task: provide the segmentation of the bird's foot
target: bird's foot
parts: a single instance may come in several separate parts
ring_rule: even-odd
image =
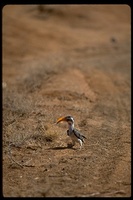
[[[71,143],[67,144],[68,149],[69,148],[71,148],[75,145]]]
[[[81,150],[82,146],[81,147],[80,145],[79,150]]]

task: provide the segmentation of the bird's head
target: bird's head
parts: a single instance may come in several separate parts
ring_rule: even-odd
[[[68,116],[64,117],[60,117],[57,121],[56,123],[58,124],[59,122],[64,121],[69,123],[67,124],[74,124],[74,120],[72,116]]]

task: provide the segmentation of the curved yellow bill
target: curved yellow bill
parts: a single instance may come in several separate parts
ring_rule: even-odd
[[[56,123],[58,124],[58,123],[62,121],[66,121],[66,117],[60,117],[57,121]]]

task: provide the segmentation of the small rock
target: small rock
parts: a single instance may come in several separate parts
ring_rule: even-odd
[[[115,37],[111,37],[110,41],[113,43],[116,43],[117,41]]]
[[[35,180],[38,180],[39,178],[40,177],[35,177]]]
[[[7,83],[6,82],[2,82],[2,87],[3,89],[7,87]]]

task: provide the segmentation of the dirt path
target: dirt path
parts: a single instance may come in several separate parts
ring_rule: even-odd
[[[131,67],[130,36],[130,8],[126,6],[66,6],[47,6],[39,8],[38,6],[6,6],[3,11],[3,80],[6,84],[3,89],[3,196],[8,197],[91,197],[129,197],[131,193],[131,107]],[[71,115],[75,118],[75,127],[81,131],[88,138],[80,151],[78,143],[72,148],[68,148],[67,144],[72,142],[66,134],[67,124],[63,123],[56,125],[57,117]]]

